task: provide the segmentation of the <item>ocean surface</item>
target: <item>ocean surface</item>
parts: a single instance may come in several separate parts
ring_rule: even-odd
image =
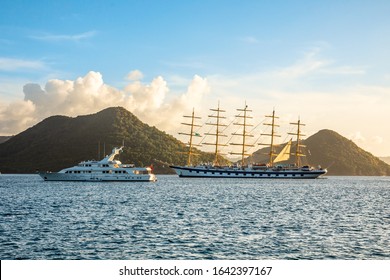
[[[0,259],[103,259],[107,260],[122,259],[179,259],[183,260],[214,259],[390,259],[390,177],[327,177],[315,180],[241,179],[182,179],[175,176],[160,175],[156,183],[45,182],[37,175],[0,175]]]

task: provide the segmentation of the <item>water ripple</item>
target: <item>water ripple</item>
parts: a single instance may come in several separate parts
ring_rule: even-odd
[[[0,181],[2,202],[0,206],[0,259],[7,259],[390,259],[390,179],[386,177],[331,177],[321,180],[229,180],[181,179],[174,176],[160,176],[157,183],[103,183],[43,182],[36,175],[0,175]]]

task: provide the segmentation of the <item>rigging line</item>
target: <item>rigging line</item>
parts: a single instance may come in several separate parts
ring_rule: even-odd
[[[214,127],[210,127],[210,128],[205,134],[204,132],[204,135],[200,142],[199,143],[199,144],[203,143],[203,142],[206,138],[208,135],[206,133],[210,133],[213,128]]]
[[[249,133],[251,133],[256,129],[268,119],[266,118],[265,118],[260,122],[259,122],[257,126],[250,131]],[[258,144],[259,139],[264,135],[261,135],[261,133],[259,133],[259,137],[254,141],[254,146],[257,142]]]
[[[270,126],[266,126],[263,132],[265,133],[261,133],[258,139],[257,140],[257,141],[263,136],[265,135],[261,135],[267,133],[271,130],[271,127]],[[260,144],[263,144],[261,141]],[[266,120],[265,118],[264,122]]]
[[[282,139],[284,140],[280,142],[283,143],[284,143],[288,140],[286,139],[290,137],[290,134],[289,136],[288,132],[291,132],[293,129],[291,126],[290,131],[287,130],[287,134],[286,135],[284,139]]]
[[[238,126],[236,130],[236,131],[233,132],[230,137],[226,143],[230,143],[232,139],[235,135],[234,134],[238,132],[241,128],[241,126]],[[238,118],[237,117],[233,119],[229,125],[230,126],[233,122],[238,121]],[[224,151],[225,150],[227,146],[223,146],[222,151]]]
[[[200,134],[199,132],[205,125],[209,120],[210,122],[210,118],[208,118],[204,124],[197,128],[194,132]],[[204,140],[206,137],[206,135],[204,135],[202,139],[197,143],[197,145],[201,145]],[[210,132],[209,130],[208,132]]]
[[[261,124],[263,124],[266,119],[265,117],[264,119],[255,126],[249,133],[253,132],[254,130],[258,128]]]
[[[289,137],[288,133],[283,140],[282,142],[281,140],[281,143],[285,143],[286,142],[288,137]]]
[[[228,127],[230,127],[235,120],[235,117],[221,132],[223,133]]]
[[[228,146],[224,145],[224,147],[223,145],[221,151],[224,152],[225,152]],[[232,135],[226,143],[229,143],[233,137],[233,135]]]
[[[209,117],[204,124],[196,129],[195,132],[199,133],[200,130],[204,127],[207,122],[211,120]]]
[[[230,142],[235,135],[233,134],[235,134],[239,131],[241,127],[237,127],[237,129],[232,133],[231,134],[231,135],[227,142],[225,143],[230,143]],[[234,118],[229,125],[233,123],[233,122],[237,120],[238,122],[237,118]]]
[[[258,138],[255,140],[254,144],[258,143],[259,139],[263,136],[260,134]]]
[[[234,131],[231,135],[231,136],[227,142],[228,144],[234,136],[236,136],[235,134],[240,130],[243,128],[241,127],[245,125],[243,124],[239,124],[237,127],[236,131]],[[241,113],[239,113],[236,118],[234,118],[232,122],[237,121],[238,124],[239,122],[239,117],[241,117]]]
[[[290,134],[288,134],[294,131],[294,129],[292,126],[289,131],[288,129],[287,132],[287,133],[284,139],[281,143],[286,143],[288,138],[290,137],[291,138]]]

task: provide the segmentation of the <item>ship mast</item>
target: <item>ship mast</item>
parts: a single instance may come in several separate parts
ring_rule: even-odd
[[[243,112],[243,115],[239,114],[234,117],[238,118],[242,118],[242,123],[240,122],[234,123],[234,125],[242,126],[244,132],[240,133],[232,133],[232,135],[235,135],[242,136],[242,143],[230,143],[231,145],[235,145],[243,147],[241,153],[239,153],[231,152],[231,154],[241,155],[241,166],[245,166],[245,156],[251,155],[247,153],[246,147],[251,147],[255,146],[251,144],[247,144],[246,141],[247,137],[255,137],[251,134],[247,133],[247,127],[252,126],[252,125],[247,123],[247,119],[252,119],[252,117],[248,115],[248,112],[252,112],[252,110],[249,110],[245,102],[245,106],[244,109],[237,109],[237,111],[242,112]]]
[[[199,125],[195,124],[195,119],[202,119],[199,117],[195,116],[194,110],[193,108],[192,115],[189,116],[187,115],[182,116],[185,118],[191,118],[191,123],[180,123],[184,125],[190,126],[190,133],[179,132],[180,135],[185,135],[190,136],[188,146],[189,148],[188,153],[187,166],[191,166],[192,162],[191,163],[192,155],[196,155],[197,154],[193,152],[193,146],[199,146],[201,145],[193,144],[193,138],[194,136],[199,137],[201,136],[198,133],[194,132],[194,127],[202,127]]]
[[[221,123],[221,119],[226,119],[226,117],[221,115],[221,113],[227,112],[225,111],[220,109],[219,102],[218,103],[218,107],[215,109],[209,109],[213,112],[216,112],[216,116],[215,114],[208,115],[209,118],[215,118],[215,122],[206,123],[206,125],[216,126],[215,127],[215,133],[205,133],[205,135],[215,136],[215,142],[213,143],[202,143],[205,145],[210,145],[215,146],[215,153],[214,151],[215,157],[214,162],[214,166],[218,166],[219,164],[219,158],[220,154],[218,148],[221,146],[227,146],[227,144],[221,144],[220,141],[220,137],[228,137],[219,129],[222,127],[226,127],[226,125]]]
[[[301,166],[301,162],[300,158],[305,156],[306,155],[302,153],[301,147],[305,147],[305,145],[301,144],[301,136],[305,136],[305,135],[301,133],[301,126],[305,126],[306,125],[301,123],[299,117],[298,120],[296,123],[289,123],[297,126],[297,132],[295,133],[287,133],[291,135],[296,135],[296,149],[295,156],[296,158],[295,163],[297,167],[299,167]]]
[[[269,156],[269,162],[268,164],[273,167],[274,159],[277,155],[277,154],[274,149],[275,149],[276,144],[275,146],[274,139],[276,137],[281,137],[280,135],[276,134],[275,127],[279,127],[280,126],[275,123],[275,119],[277,119],[280,117],[275,116],[275,110],[273,110],[272,115],[266,115],[267,118],[271,118],[271,123],[264,123],[264,125],[271,126],[271,133],[265,133],[260,135],[270,136],[271,138],[270,144],[258,144],[261,145],[269,145],[270,149]]]

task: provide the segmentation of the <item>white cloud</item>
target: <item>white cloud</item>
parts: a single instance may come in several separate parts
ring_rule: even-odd
[[[35,84],[27,84],[24,89],[25,101],[0,103],[0,135],[17,133],[48,116],[56,114],[73,116],[92,113],[111,106],[122,106],[132,112],[144,122],[171,133],[179,130],[183,114],[188,114],[194,106],[197,115],[206,116],[210,108],[214,108],[219,100],[228,118],[235,115],[237,108],[241,108],[245,101],[253,111],[255,125],[275,108],[281,122],[281,129],[299,116],[306,125],[305,130],[307,137],[321,129],[332,129],[354,141],[360,146],[376,155],[389,154],[390,131],[385,127],[385,120],[389,119],[390,90],[389,86],[380,86],[365,84],[364,69],[338,65],[337,62],[321,57],[318,49],[306,54],[295,63],[275,71],[268,71],[231,76],[213,75],[206,78],[195,75],[192,79],[180,76],[173,76],[166,79],[159,76],[150,81],[144,81],[142,72],[138,70],[131,71],[127,76],[128,84],[122,89],[115,88],[104,83],[102,75],[97,72],[90,72],[83,77],[72,80],[50,80],[42,87]],[[336,83],[329,86],[330,79],[323,78],[335,78],[331,75],[344,79],[347,74],[353,83]],[[16,107],[25,108],[25,114],[12,115],[11,109]]]
[[[10,135],[15,134],[23,130],[36,123],[35,112],[35,105],[30,101],[24,101],[20,100],[11,103],[7,105],[3,105],[0,109],[0,132],[3,135]]]
[[[200,108],[205,96],[209,91],[209,86],[207,80],[197,75],[195,75],[188,86],[185,92],[178,96],[174,97],[168,98],[169,90],[167,83],[161,76],[157,77],[149,84],[144,85],[138,81],[133,82],[126,87],[125,91],[130,94],[130,98],[128,101],[126,108],[135,113],[142,120],[150,125],[154,125],[166,131],[173,133],[174,130],[180,126],[182,115],[189,112],[193,107]]]
[[[132,70],[134,71],[129,72],[126,77],[127,80],[136,81],[134,80],[139,80],[143,79],[143,73],[141,71],[137,70]]]
[[[330,74],[339,75],[337,74],[346,75],[362,75],[366,73],[365,69],[361,67],[342,66],[340,67],[330,67],[327,69],[323,69],[322,72],[326,74]]]
[[[37,70],[45,68],[45,64],[41,61],[37,60],[31,60],[17,59],[2,57],[0,57],[0,71],[8,71],[29,70]]]
[[[320,57],[321,50],[320,48],[316,48],[304,54],[304,57],[296,62],[295,64],[277,70],[270,74],[275,77],[282,79],[289,79],[294,80],[303,77],[307,77],[314,74],[320,74],[324,76],[329,75],[364,75],[366,72],[365,67],[359,66],[338,65],[335,61],[323,58]]]
[[[96,31],[89,31],[84,33],[76,34],[47,34],[30,36],[30,38],[43,41],[51,41],[55,42],[60,41],[71,41],[76,42],[90,38],[94,37],[97,33]]]
[[[318,58],[319,50],[315,49],[305,54],[304,58],[293,65],[279,70],[274,73],[277,76],[282,79],[295,79],[309,74],[329,66],[332,62],[328,60]]]
[[[43,88],[37,84],[26,84],[23,89],[25,95],[24,99],[5,104],[0,102],[0,135],[8,135],[18,133],[32,125],[52,115],[61,115],[74,116],[94,113],[105,108],[113,106],[122,106],[132,112],[143,121],[151,125],[155,125],[164,130],[172,130],[180,124],[182,114],[194,106],[198,106],[202,101],[204,94],[208,92],[207,80],[195,75],[187,90],[180,95],[168,98],[169,90],[167,83],[160,75],[147,84],[143,84],[139,81],[132,81],[122,90],[110,86],[104,83],[101,73],[91,71],[84,76],[73,81],[55,79],[49,80]]]
[[[161,107],[167,94],[169,91],[166,81],[160,76],[153,80],[150,84],[145,85],[138,81],[136,81],[130,84],[124,89],[130,94],[131,100],[128,105],[134,113],[142,114],[142,112],[155,110]]]

